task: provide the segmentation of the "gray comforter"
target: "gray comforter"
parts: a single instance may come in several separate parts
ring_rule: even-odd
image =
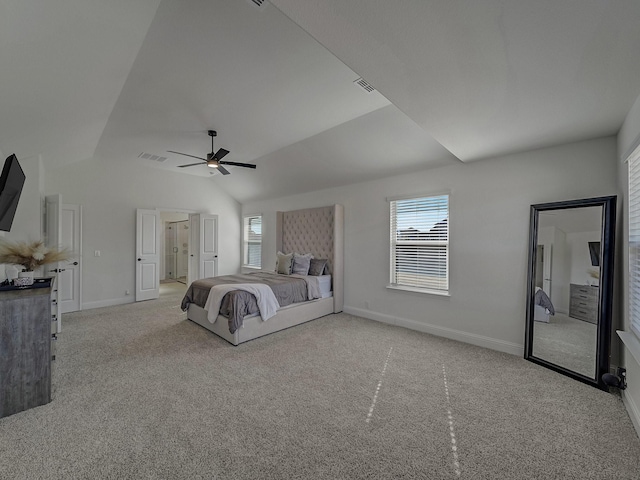
[[[181,303],[182,310],[186,311],[191,303],[198,305],[203,309],[212,286],[216,285],[240,283],[261,283],[270,286],[281,307],[295,303],[303,302],[308,300],[307,285],[304,279],[296,277],[265,272],[255,272],[253,273],[212,277],[194,281],[189,287]],[[260,313],[254,295],[246,291],[234,290],[224,296],[219,314],[229,319],[229,331],[233,333],[241,327],[245,316]]]
[[[553,304],[548,296],[543,290],[538,288],[535,293],[534,301],[535,305],[537,305],[547,309],[550,315],[555,315],[555,310]]]

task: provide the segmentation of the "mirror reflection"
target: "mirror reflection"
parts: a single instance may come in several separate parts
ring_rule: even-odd
[[[547,361],[591,378],[596,378],[596,370],[601,264],[602,205],[586,207],[539,211],[534,272],[534,286],[533,356]]]

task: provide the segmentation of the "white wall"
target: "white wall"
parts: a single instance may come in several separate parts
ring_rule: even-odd
[[[530,204],[617,194],[616,142],[614,137],[599,139],[471,163],[426,170],[419,173],[244,205],[242,210],[247,213],[263,213],[263,266],[275,265],[275,212],[339,203],[345,205],[345,310],[365,317],[391,322],[520,355],[523,354],[529,217]],[[390,196],[437,193],[446,190],[451,191],[451,297],[419,294],[387,289],[389,273],[389,208],[386,198]]]
[[[618,135],[618,154],[619,158],[618,167],[619,187],[622,193],[620,204],[621,215],[617,233],[621,247],[621,253],[618,257],[618,265],[616,279],[620,287],[622,308],[620,314],[622,321],[618,328],[630,333],[628,275],[627,267],[628,262],[628,167],[624,161],[632,148],[640,142],[640,95],[628,114]],[[623,394],[625,404],[638,433],[640,436],[640,364],[636,358],[640,358],[640,347],[637,340],[621,347],[620,365],[626,367],[629,387]],[[631,351],[630,348],[634,348],[635,358]],[[619,340],[615,335],[613,341]]]
[[[135,236],[136,208],[206,212],[219,215],[219,274],[237,273],[240,267],[240,238],[241,224],[240,205],[207,178],[168,172],[139,165],[101,159],[93,159],[46,172],[45,187],[47,194],[61,193],[64,203],[79,204],[83,206],[83,308],[111,305],[133,301],[133,295],[126,296],[125,291],[135,292]],[[101,250],[101,257],[94,257],[94,250]]]
[[[601,242],[601,236],[599,231],[593,232],[574,232],[566,234],[567,244],[569,248],[571,269],[570,278],[570,283],[582,285],[599,285],[599,280],[591,276],[589,272],[598,270],[600,268],[592,266],[590,254],[588,246],[589,242]]]
[[[618,134],[618,155],[620,159],[624,161],[634,147],[640,144],[640,96],[639,96],[630,110]]]

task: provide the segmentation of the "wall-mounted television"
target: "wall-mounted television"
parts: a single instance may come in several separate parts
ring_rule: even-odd
[[[591,261],[592,266],[600,266],[600,249],[601,247],[600,242],[588,242]]]
[[[5,161],[0,180],[0,231],[10,231],[16,211],[18,203],[26,177],[21,167],[15,154],[11,154]]]

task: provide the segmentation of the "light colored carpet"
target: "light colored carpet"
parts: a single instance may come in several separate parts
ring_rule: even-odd
[[[582,374],[590,378],[595,378],[596,364],[597,332],[597,325],[576,319],[560,313],[550,317],[550,323],[534,322],[534,336],[533,355],[539,358]]]
[[[66,314],[54,372],[54,400],[50,403],[0,420],[0,479],[84,479],[88,478],[147,479],[317,479],[456,479],[638,479],[640,470],[640,443],[620,399],[516,357],[343,314],[333,315],[235,347],[195,324],[178,309],[179,293],[168,293],[159,300]]]

